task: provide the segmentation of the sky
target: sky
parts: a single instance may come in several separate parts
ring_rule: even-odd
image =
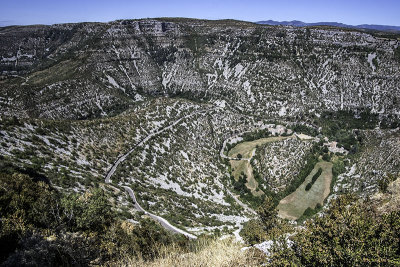
[[[247,0],[242,1],[234,0],[199,0],[195,1],[187,0],[92,0],[0,0],[0,26],[15,25],[46,24],[77,22],[106,22],[121,19],[130,19],[164,17],[183,17],[209,19],[234,19],[250,21],[271,20],[281,21],[286,20],[300,20],[306,22],[339,22],[352,25],[365,24],[376,24],[400,26],[400,0],[274,0]]]

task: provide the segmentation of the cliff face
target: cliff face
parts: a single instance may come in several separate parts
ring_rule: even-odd
[[[394,52],[400,41],[378,38],[366,33],[338,29],[277,27],[263,26],[237,21],[207,21],[183,19],[159,19],[154,20],[117,21],[109,23],[87,23],[44,26],[6,27],[0,29],[0,99],[2,115],[16,115],[22,117],[61,118],[78,119],[111,115],[118,113],[151,95],[163,95],[178,96],[215,103],[224,100],[227,107],[240,112],[270,118],[283,117],[304,119],[311,115],[318,115],[325,111],[349,110],[356,111],[364,110],[397,120],[400,115],[400,64],[395,59]]]
[[[337,175],[332,192],[332,197],[348,191],[368,195],[377,191],[382,177],[399,174],[399,128],[395,128],[400,120],[400,84],[399,41],[379,38],[367,33],[333,28],[302,28],[267,26],[237,21],[208,21],[184,19],[155,19],[149,20],[0,28],[0,169],[9,164],[22,169],[29,168],[44,175],[55,185],[66,192],[84,192],[91,187],[104,184],[104,177],[122,154],[126,160],[117,166],[107,189],[114,197],[113,204],[121,214],[131,214],[136,221],[142,216],[134,211],[131,198],[124,194],[123,186],[130,186],[144,208],[194,233],[223,230],[227,232],[238,231],[243,223],[254,215],[246,206],[261,200],[251,193],[236,195],[242,189],[232,178],[233,171],[222,156],[225,148],[247,137],[257,139],[263,136],[262,129],[281,134],[282,124],[295,132],[317,136],[307,141],[292,138],[281,142],[263,144],[254,152],[252,184],[268,193],[286,191],[299,176],[311,154],[331,158]],[[392,129],[386,129],[383,119],[394,123]]]

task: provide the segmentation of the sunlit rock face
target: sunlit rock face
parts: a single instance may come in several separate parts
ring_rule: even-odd
[[[309,116],[317,116],[323,111],[351,110],[357,112],[366,110],[394,120],[400,116],[400,92],[399,87],[400,65],[395,59],[394,52],[400,41],[375,37],[370,34],[357,31],[336,29],[280,27],[264,26],[234,21],[208,21],[184,19],[127,20],[104,23],[63,24],[48,26],[5,27],[0,29],[0,60],[2,113],[26,117],[61,118],[89,118],[116,114],[150,95],[167,95],[207,101],[223,101],[235,110],[256,115],[283,118],[287,117],[305,119]]]
[[[356,192],[367,196],[377,191],[379,179],[386,175],[399,173],[399,134],[397,126],[400,114],[399,63],[395,56],[400,42],[349,29],[275,27],[235,21],[210,21],[184,19],[118,20],[110,23],[87,23],[44,26],[0,27],[0,158],[22,168],[29,166],[44,173],[54,185],[68,192],[83,192],[92,186],[108,184],[108,188],[115,196],[113,204],[122,212],[133,212],[137,221],[141,216],[134,212],[131,198],[123,193],[123,186],[131,186],[144,209],[158,214],[172,223],[183,226],[194,233],[224,228],[237,233],[243,223],[254,215],[246,199],[237,194],[225,153],[248,134],[267,129],[271,135],[292,136],[279,142],[266,143],[256,148],[250,163],[258,186],[254,192],[281,193],[298,177],[316,144],[326,145],[326,151],[345,155],[359,153],[343,160],[343,169],[332,188],[332,198],[343,192]],[[337,113],[344,118],[361,119],[350,131],[335,121]],[[122,155],[124,159],[108,182],[103,178]],[[360,149],[340,143],[347,135],[356,140]],[[332,126],[329,138],[320,129]],[[363,127],[370,119],[377,123],[372,127]],[[316,133],[309,137],[305,129]],[[332,118],[332,125],[325,125]]]

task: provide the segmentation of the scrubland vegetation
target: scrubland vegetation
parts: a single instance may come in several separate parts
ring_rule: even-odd
[[[399,178],[400,169],[399,94],[400,48],[398,40],[381,38],[386,35],[329,27],[302,28],[265,26],[232,20],[212,21],[178,18],[123,20],[106,23],[88,23],[7,27],[1,29],[0,52],[0,263],[7,266],[344,266],[399,266]],[[138,211],[124,190],[125,185],[135,191],[137,202],[146,210],[167,220],[173,225],[198,237],[190,240],[166,230],[142,211]],[[280,203],[291,197],[292,210],[302,208],[289,221],[280,216]],[[116,160],[126,155],[107,184],[104,177]]]
[[[83,194],[74,193],[63,194],[38,177],[33,177],[16,172],[12,174],[0,173],[1,188],[0,205],[1,216],[0,229],[1,261],[6,265],[16,266],[27,265],[45,266],[56,265],[87,265],[106,262],[117,257],[128,255],[148,260],[157,256],[159,245],[180,244],[185,248],[187,241],[178,236],[174,236],[169,233],[149,219],[143,219],[134,224],[125,221],[123,215],[114,211],[111,207],[108,195],[100,188],[93,188]]]

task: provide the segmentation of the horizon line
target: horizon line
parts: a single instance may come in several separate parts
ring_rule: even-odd
[[[90,21],[60,22],[52,23],[22,24],[10,24],[2,25],[1,26],[2,22],[10,21],[12,20],[0,21],[0,28],[6,27],[21,26],[41,26],[39,25],[48,26],[68,24],[93,23],[102,23],[106,24],[118,21],[131,20],[138,20],[161,19],[189,19],[196,20],[215,21],[219,21],[228,20],[258,24],[261,22],[266,22],[271,21],[279,23],[288,22],[299,22],[307,24],[326,23],[337,23],[342,24],[348,26],[355,26],[353,27],[362,26],[379,26],[400,27],[400,25],[380,24],[372,24],[368,23],[356,24],[348,24],[337,21],[325,21],[307,22],[300,20],[295,19],[289,20],[278,20],[270,19],[253,21],[237,19],[229,18],[209,19],[205,18],[185,17],[165,17],[153,17],[131,18],[124,18],[107,21]]]

